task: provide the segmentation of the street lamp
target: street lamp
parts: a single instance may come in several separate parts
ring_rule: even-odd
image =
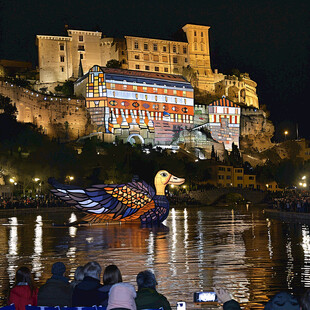
[[[288,131],[286,130],[284,131],[285,139],[286,140],[288,133]]]

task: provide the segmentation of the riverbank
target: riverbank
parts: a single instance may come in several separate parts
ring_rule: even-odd
[[[285,221],[292,221],[300,223],[310,223],[310,213],[298,212],[288,211],[284,211],[272,209],[265,208],[267,209],[264,209],[264,214],[272,218],[279,219]]]

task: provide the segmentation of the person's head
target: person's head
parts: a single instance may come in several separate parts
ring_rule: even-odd
[[[88,262],[84,267],[84,277],[88,276],[96,279],[100,280],[101,271],[102,271],[101,267],[98,262],[93,261],[92,262]]]
[[[265,305],[265,310],[300,310],[300,308],[298,302],[296,298],[290,294],[286,292],[281,292],[277,294]]]
[[[78,266],[76,269],[74,276],[74,280],[77,281],[82,281],[84,277],[84,266]]]
[[[301,298],[300,302],[301,304],[302,309],[305,310],[310,310],[310,289],[307,289]]]
[[[110,265],[106,267],[103,274],[103,281],[104,285],[109,285],[118,283],[122,282],[122,278],[121,273],[119,269],[116,265]]]
[[[65,263],[59,262],[57,262],[52,265],[52,269],[51,271],[54,276],[63,276],[66,270],[66,268],[64,264]]]
[[[22,266],[24,267],[20,267],[16,272],[15,281],[15,285],[17,285],[19,283],[27,283],[31,290],[33,290],[34,285],[33,282],[31,272],[29,269],[29,268]]]
[[[117,283],[112,286],[110,290],[109,295],[107,310],[113,309],[116,308],[124,308],[132,310],[136,310],[136,305],[135,301],[136,293],[134,286],[128,283]]]
[[[138,274],[136,279],[138,287],[138,290],[142,288],[147,288],[156,289],[157,282],[155,276],[151,271],[147,270],[146,270],[144,271],[143,271]]]
[[[16,272],[15,282],[18,283],[23,282],[28,284],[32,282],[32,278],[31,273],[29,269],[30,268],[24,267],[20,267]]]

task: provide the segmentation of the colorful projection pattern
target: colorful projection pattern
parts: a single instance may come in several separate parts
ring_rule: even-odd
[[[144,181],[133,180],[127,184],[115,185],[94,185],[87,189],[83,189],[73,186],[65,185],[58,183],[55,179],[50,179],[49,182],[55,189],[50,190],[54,195],[60,198],[70,205],[74,206],[78,209],[90,213],[82,219],[91,223],[96,223],[113,221],[126,222],[139,222],[142,224],[158,224],[165,220],[169,213],[169,203],[164,194],[166,185],[171,184],[179,185],[183,183],[184,179],[176,177],[164,170],[160,170],[156,175],[154,180],[156,191]]]
[[[86,105],[93,122],[102,132],[121,136],[127,133],[128,130],[136,132],[147,131],[142,134],[145,139],[155,132],[157,127],[161,127],[165,124],[166,130],[170,132],[170,136],[167,142],[171,142],[174,134],[172,130],[173,126],[192,127],[193,123],[194,110],[193,89],[190,83],[181,76],[169,74],[161,74],[153,72],[144,72],[129,70],[106,68],[95,65],[90,69],[87,77],[86,92]]]

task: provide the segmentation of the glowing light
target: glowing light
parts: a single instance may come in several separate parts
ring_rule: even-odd
[[[36,182],[41,181],[39,180],[41,179],[37,178],[32,179]]]

